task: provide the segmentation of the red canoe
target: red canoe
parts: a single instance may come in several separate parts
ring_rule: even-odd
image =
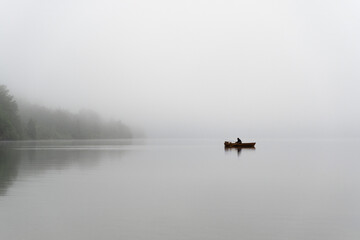
[[[254,148],[256,143],[257,142],[243,143],[234,143],[225,141],[224,144],[225,147],[229,147],[230,149],[230,147],[241,148]]]

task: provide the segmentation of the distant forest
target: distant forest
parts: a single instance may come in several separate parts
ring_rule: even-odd
[[[6,86],[0,84],[0,140],[32,140],[55,139],[106,139],[131,138],[132,134],[130,128],[125,125],[120,121],[103,121],[97,113],[89,110],[83,110],[75,114],[68,111],[59,109],[55,110],[37,105],[25,103],[17,103],[14,98],[9,92]]]

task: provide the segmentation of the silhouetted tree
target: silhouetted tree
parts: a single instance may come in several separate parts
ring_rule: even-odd
[[[90,110],[82,110],[75,114],[65,110],[60,109],[56,110],[49,109],[44,107],[23,102],[20,102],[19,107],[19,112],[23,122],[28,138],[33,139],[34,135],[38,139],[97,139],[102,138],[106,139],[127,138],[131,138],[132,136],[131,130],[124,124],[119,121],[103,121],[97,113]],[[31,119],[34,123],[30,123]],[[35,135],[31,133],[36,133]]]
[[[35,123],[33,120],[34,119],[30,119],[27,124],[26,131],[27,135],[30,139],[34,139],[33,140],[37,138],[36,124]]]
[[[20,120],[18,114],[18,107],[16,102],[13,97],[9,93],[8,89],[4,85],[0,85],[0,140],[15,140],[20,138],[21,136],[21,125]]]

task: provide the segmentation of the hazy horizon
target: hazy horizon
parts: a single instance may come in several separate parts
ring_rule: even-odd
[[[360,67],[360,49],[358,43],[360,39],[360,3],[353,1],[303,1],[299,2],[285,1],[269,2],[264,0],[254,1],[132,1],[43,1],[5,0],[0,3],[0,84],[5,84],[15,97],[51,108],[62,108],[74,112],[84,109],[92,109],[107,119],[119,119],[129,126],[142,128],[149,137],[239,137],[252,140],[257,137],[360,137],[360,110],[357,104],[360,100]]]

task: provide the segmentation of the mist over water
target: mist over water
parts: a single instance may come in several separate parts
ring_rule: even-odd
[[[45,1],[4,0],[0,8],[0,73],[1,83],[7,85],[11,92],[17,98],[55,108],[61,108],[76,112],[82,109],[91,109],[99,113],[106,119],[121,119],[125,124],[142,128],[151,137],[258,137],[358,137],[360,133],[359,124],[360,110],[353,105],[359,101],[359,47],[360,33],[359,4],[355,2],[341,2],[303,1],[299,3],[284,1],[273,2],[263,1],[183,1],[176,3],[159,0],[153,1],[63,1],[59,2]]]
[[[360,239],[360,152],[360,109],[357,105],[360,101],[360,3],[355,1],[279,1],[185,0],[181,1],[77,0],[48,1],[2,0],[0,4],[0,238],[8,240],[87,240],[110,239],[143,240],[232,240],[236,239],[277,240],[347,240]],[[256,148],[224,149],[224,141],[234,142],[237,137],[246,142],[256,142]]]

